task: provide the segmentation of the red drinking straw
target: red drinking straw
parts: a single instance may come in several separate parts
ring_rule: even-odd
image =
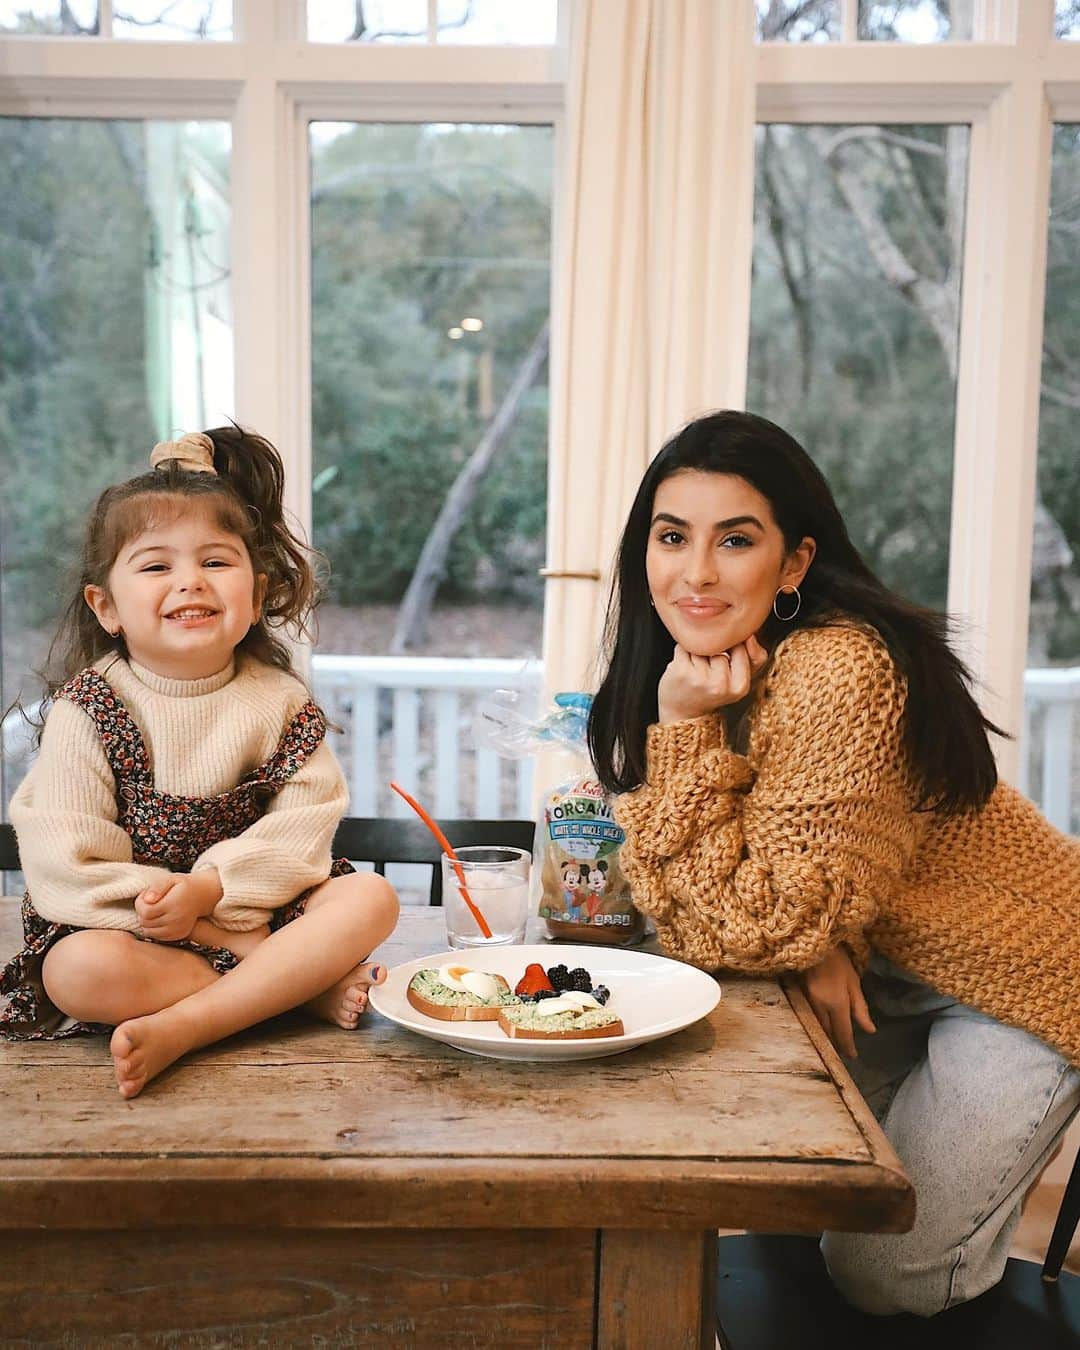
[[[414,811],[427,826],[453,864],[459,881],[459,889],[462,897],[477,923],[485,939],[492,939],[492,932],[485,918],[470,896],[466,887],[464,871],[453,848],[436,822],[418,802],[395,782],[391,781],[390,786]]]

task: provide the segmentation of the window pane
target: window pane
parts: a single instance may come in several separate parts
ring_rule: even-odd
[[[1055,9],[1055,34],[1056,38],[1076,40],[1080,39],[1080,0],[1056,0]]]
[[[957,3],[953,0],[887,0],[883,3],[872,0],[859,0],[858,34],[862,39],[925,43],[953,39],[971,39],[974,7],[971,3]]]
[[[308,0],[308,39],[320,42],[427,42],[428,0]]]
[[[822,127],[773,125],[758,129],[754,253],[748,407],[777,421],[801,440],[829,479],[854,541],[872,567],[890,586],[918,601],[943,608],[946,602],[963,218],[968,128],[901,126]]]
[[[312,126],[314,541],[332,562],[329,603],[322,607],[315,687],[348,734],[338,749],[353,773],[353,814],[391,814],[398,808],[384,785],[396,773],[442,815],[521,815],[515,764],[492,765],[474,757],[470,725],[477,697],[453,692],[471,680],[500,686],[518,682],[525,661],[540,654],[546,487],[547,379],[552,132],[547,126],[321,123]],[[429,575],[435,603],[406,633],[402,597],[420,595],[420,577]],[[396,652],[394,671],[372,672],[370,657]],[[482,674],[481,658],[504,658],[506,670]],[[447,666],[420,672],[416,658],[447,658]],[[429,556],[441,536],[449,543],[443,562]],[[448,680],[442,695],[431,681]]]
[[[438,42],[443,43],[501,44],[552,44],[556,41],[557,0],[519,0],[508,6],[504,0],[439,0],[438,15]]]
[[[19,191],[0,194],[0,441],[4,448],[4,489],[0,501],[0,706],[40,696],[33,668],[42,663],[59,613],[69,598],[70,569],[77,564],[87,508],[101,488],[144,468],[156,439],[220,421],[233,410],[231,320],[229,290],[229,124],[2,118],[0,122],[0,181],[19,183]],[[8,769],[4,801],[15,785]]]
[[[113,8],[113,35],[117,38],[151,40],[228,40],[232,38],[232,0],[115,0]]]
[[[69,0],[66,5],[60,0],[0,0],[0,32],[40,35],[92,35],[98,32],[98,0]]]
[[[1027,702],[1025,771],[1028,791],[1059,828],[1080,834],[1080,717],[1073,714],[1080,697],[1080,465],[1076,447],[1076,426],[1080,400],[1080,265],[1076,242],[1080,231],[1080,124],[1055,127],[1053,149],[1037,485],[1026,686]]]
[[[760,41],[777,41],[816,42],[839,39],[841,35],[839,0],[756,0],[757,36]]]

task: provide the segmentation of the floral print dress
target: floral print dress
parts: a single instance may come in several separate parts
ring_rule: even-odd
[[[86,669],[57,691],[55,697],[71,700],[92,718],[115,779],[119,824],[131,837],[133,861],[187,874],[206,848],[239,835],[264,814],[270,801],[321,744],[326,732],[325,717],[310,699],[291,719],[273,755],[228,791],[202,799],[163,793],[154,788],[150,755],[136,723],[108,682],[96,670]],[[7,1007],[0,1012],[0,1039],[54,1039],[83,1033],[107,1031],[107,1027],[75,1021],[51,1003],[41,981],[42,963],[50,947],[77,927],[46,921],[36,912],[28,892],[21,903],[25,947],[0,972],[0,994],[8,997]],[[199,953],[222,975],[234,967],[240,959],[230,950],[185,940],[167,945]],[[271,929],[278,929],[303,913],[309,890],[268,915]],[[334,861],[330,875],[342,875],[354,869],[344,859]]]

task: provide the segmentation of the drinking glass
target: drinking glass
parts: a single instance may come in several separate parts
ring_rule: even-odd
[[[530,902],[529,889],[531,854],[518,848],[491,846],[471,846],[457,849],[458,866],[446,854],[442,854],[443,901],[449,945],[457,949],[523,943]],[[462,870],[469,895],[488,923],[492,936],[486,939],[462,895],[457,866]]]

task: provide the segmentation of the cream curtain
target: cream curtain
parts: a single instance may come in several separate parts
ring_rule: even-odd
[[[600,573],[600,580],[548,577],[545,620],[545,667],[548,690],[592,687],[613,552],[640,477],[665,438],[693,415],[711,408],[743,405],[748,332],[753,195],[754,72],[754,8],[749,0],[573,0],[562,197],[556,223],[551,436],[553,469],[548,510],[548,567],[551,572]]]

